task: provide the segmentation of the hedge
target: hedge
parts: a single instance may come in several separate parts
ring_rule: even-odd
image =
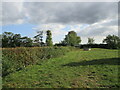
[[[49,59],[51,58],[58,57],[65,54],[65,53],[70,51],[70,48],[68,47],[20,47],[16,48],[3,48],[2,51],[2,75],[4,76],[8,75],[8,74],[18,70],[20,70],[25,67],[29,65],[32,65],[42,61],[43,60]]]

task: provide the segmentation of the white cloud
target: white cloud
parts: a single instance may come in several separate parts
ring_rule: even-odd
[[[95,43],[102,43],[102,41],[107,35],[111,34],[118,35],[118,28],[117,23],[113,23],[113,22],[117,22],[117,19],[110,19],[112,20],[107,19],[109,20],[104,20],[93,24],[85,25],[81,24],[71,25],[55,24],[42,24],[38,26],[35,28],[33,29],[37,30],[41,30],[45,31],[47,30],[51,30],[53,35],[53,39],[54,43],[57,43],[61,41],[62,39],[63,41],[63,39],[68,32],[69,31],[75,30],[73,31],[77,32],[78,36],[80,36],[82,40],[82,43],[87,43],[88,37],[91,37],[95,39]],[[65,27],[69,27],[69,29],[64,30],[64,28],[67,28]]]
[[[96,41],[96,43],[102,43],[103,37],[104,39],[107,35],[111,34],[118,35],[118,28],[117,23],[116,24],[112,22],[116,22],[117,22],[117,19],[112,19],[114,20],[104,20],[100,22],[98,22],[94,24],[92,24],[82,30],[77,32],[79,36],[81,36],[83,38],[82,41],[83,39],[82,43],[87,43],[87,38],[90,37],[94,37],[94,38]]]
[[[40,31],[44,31],[44,36],[47,35],[45,34],[47,30],[51,30],[52,34],[53,42],[56,43],[57,43],[63,40],[64,37],[67,33],[67,31],[63,30],[61,30],[67,26],[60,24],[40,24],[42,25],[38,25],[38,26],[33,28],[33,30]],[[44,42],[46,38],[44,37]]]

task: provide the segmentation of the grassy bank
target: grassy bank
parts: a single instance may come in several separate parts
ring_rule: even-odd
[[[79,49],[70,52],[65,55],[64,56],[51,59],[48,60],[36,65],[30,65],[23,69],[14,73],[12,73],[4,78],[3,79],[3,87],[12,88],[99,88],[116,88],[120,87],[118,81],[118,79],[120,76],[118,76],[119,60],[118,54],[118,50],[99,49],[93,49],[90,51],[83,51]]]

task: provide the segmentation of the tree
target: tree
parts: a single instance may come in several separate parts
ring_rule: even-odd
[[[32,42],[31,38],[25,37],[21,37],[21,35],[19,34],[15,34],[11,32],[4,32],[2,35],[2,47],[18,47],[23,46],[28,47],[32,46]]]
[[[21,46],[28,47],[32,47],[33,45],[33,40],[30,38],[26,37],[22,37],[21,40]]]
[[[113,35],[108,35],[103,41],[103,43],[107,43],[108,44],[108,48],[115,49],[120,48],[120,37]]]
[[[43,31],[38,31],[36,36],[34,36],[35,40],[33,41],[37,42],[40,46],[43,46]]]
[[[17,47],[15,46],[20,47],[21,43],[21,35],[19,34],[14,34],[12,40],[11,44],[13,44],[10,46],[15,47]]]
[[[94,40],[95,42],[94,38],[88,38],[88,44],[94,44]]]
[[[69,31],[67,35],[65,35],[65,39],[63,40],[64,44],[72,46],[79,45],[80,41],[81,43],[81,39],[78,35],[77,37],[77,33],[73,31],[70,31],[70,33]]]
[[[52,46],[53,45],[52,38],[52,34],[50,30],[47,30],[46,35],[47,33],[46,42],[47,46]]]
[[[4,32],[2,35],[2,47],[12,47],[12,43],[14,34],[11,32]]]

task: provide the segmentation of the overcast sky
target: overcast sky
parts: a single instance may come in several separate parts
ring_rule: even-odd
[[[49,29],[51,30],[53,35],[52,35],[54,43],[59,42],[61,41],[68,32],[69,31],[73,30],[77,32],[78,36],[80,36],[82,40],[82,43],[87,43],[87,38],[90,37],[94,38],[95,39],[95,43],[102,43],[102,40],[109,34],[113,34],[118,35],[118,3],[116,2],[103,2],[105,3],[99,2],[73,2],[75,3],[69,2],[23,2],[5,2],[3,3],[2,4],[2,11],[3,9],[2,16],[2,21],[3,31],[10,31],[14,33],[19,33],[25,36],[33,37],[36,33],[37,30],[43,30],[45,31]],[[45,41],[45,36],[44,39]]]

